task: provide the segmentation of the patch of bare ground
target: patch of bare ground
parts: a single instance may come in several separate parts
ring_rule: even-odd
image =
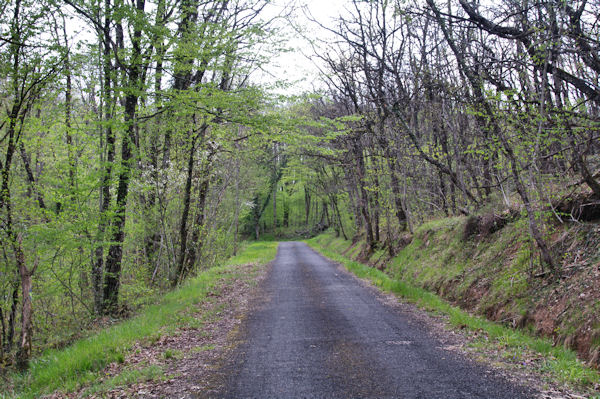
[[[540,293],[539,306],[532,312],[531,316],[540,333],[552,337],[556,344],[561,344],[576,351],[582,359],[587,359],[590,366],[600,370],[600,360],[598,355],[600,351],[600,280],[600,228],[596,225],[583,225],[570,232],[567,240],[558,239],[555,246],[561,248],[564,255],[564,259],[561,271],[561,278],[551,291]]]
[[[151,366],[159,366],[163,371],[163,377],[139,381],[89,395],[89,386],[69,395],[55,396],[51,398],[67,397],[72,398],[88,397],[95,398],[187,398],[206,397],[218,387],[219,382],[214,375],[214,370],[218,369],[226,356],[237,344],[236,338],[241,323],[248,311],[257,287],[268,271],[268,267],[249,264],[235,267],[235,277],[222,279],[218,284],[197,307],[197,311],[193,314],[194,320],[187,326],[173,329],[146,341],[136,343],[122,363],[112,363],[104,371],[104,376],[98,384],[108,381],[127,371],[145,369]]]
[[[546,359],[534,351],[519,349],[518,353],[504,345],[489,338],[485,331],[472,331],[467,329],[452,326],[448,316],[426,311],[413,304],[404,302],[394,294],[383,292],[367,279],[360,279],[346,270],[344,266],[338,264],[339,272],[350,274],[373,292],[379,300],[401,314],[406,315],[409,322],[421,326],[439,342],[441,348],[461,355],[473,361],[483,364],[496,374],[517,385],[528,387],[540,392],[536,399],[583,399],[592,397],[600,391],[600,386],[593,387],[586,391],[557,383],[548,379],[543,370]]]

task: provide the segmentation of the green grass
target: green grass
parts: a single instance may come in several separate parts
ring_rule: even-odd
[[[216,290],[222,281],[242,276],[236,272],[236,266],[252,263],[257,264],[266,264],[276,256],[277,242],[260,242],[245,245],[239,255],[230,259],[222,266],[212,268],[189,280],[179,288],[165,295],[159,303],[143,309],[139,315],[101,331],[91,337],[81,340],[62,350],[49,350],[31,362],[29,371],[23,374],[14,374],[8,377],[15,391],[11,392],[0,392],[6,395],[25,398],[34,398],[57,391],[70,392],[96,381],[100,376],[99,372],[112,362],[123,362],[125,356],[135,342],[160,338],[161,331],[174,330],[177,326],[190,321],[189,312],[206,299],[209,292]]]
[[[106,380],[97,383],[88,388],[83,392],[82,396],[87,397],[93,395],[101,395],[115,389],[135,383],[162,379],[165,378],[163,369],[157,365],[153,365],[138,369],[130,369],[122,371],[121,373]]]
[[[205,345],[197,347],[196,347],[191,350],[192,353],[196,353],[201,352],[213,350],[215,349],[215,346],[213,345]]]
[[[489,345],[500,346],[507,350],[519,353],[526,349],[541,354],[545,359],[541,372],[549,374],[552,379],[561,383],[568,383],[580,387],[588,388],[592,385],[600,383],[600,373],[585,366],[582,362],[578,360],[574,352],[560,347],[554,347],[551,342],[547,339],[532,336],[523,331],[512,329],[468,313],[457,307],[450,304],[435,294],[400,280],[394,279],[383,272],[340,255],[343,250],[348,247],[349,243],[334,237],[327,233],[306,241],[313,248],[334,261],[343,265],[350,271],[360,278],[368,279],[375,285],[384,291],[393,293],[422,308],[448,316],[450,322],[454,327],[465,328],[472,331],[484,331],[489,338]]]
[[[245,243],[242,247],[238,255],[229,259],[225,265],[226,266],[241,265],[252,263],[265,264],[274,259],[277,251],[278,242],[270,241],[258,241],[260,242]]]
[[[184,353],[182,351],[168,348],[164,351],[163,355],[164,359],[173,359],[178,360],[183,358],[184,357]]]

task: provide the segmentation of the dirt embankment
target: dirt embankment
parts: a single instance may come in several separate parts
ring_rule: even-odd
[[[463,217],[443,219],[426,223],[418,228],[410,239],[400,236],[396,250],[379,250],[366,259],[362,242],[346,243],[345,254],[359,260],[368,262],[391,275],[432,291],[470,311],[514,327],[530,329],[541,335],[551,337],[556,345],[562,345],[574,350],[593,367],[600,368],[600,226],[597,222],[557,225],[548,233],[555,258],[560,261],[560,268],[555,274],[543,266],[534,245],[527,234],[527,222],[514,213],[507,212],[467,218]]]

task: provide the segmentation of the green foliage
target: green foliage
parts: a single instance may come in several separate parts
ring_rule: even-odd
[[[277,247],[277,243],[254,243],[246,245],[244,250],[237,256],[230,259],[225,265],[212,268],[187,281],[182,287],[165,295],[158,304],[148,306],[138,315],[129,320],[121,322],[81,340],[62,350],[49,350],[31,362],[30,370],[23,374],[14,374],[9,377],[14,391],[5,393],[25,398],[29,397],[33,398],[56,391],[70,392],[97,380],[102,369],[112,362],[122,363],[125,356],[135,342],[146,339],[159,339],[161,330],[183,325],[180,316],[184,315],[206,299],[208,293],[218,288],[221,281],[238,277],[236,266],[252,263],[262,266],[274,258]],[[138,372],[132,371],[132,374],[126,374],[123,378],[140,376]],[[177,356],[173,351],[169,357]],[[150,370],[153,374],[155,369]]]
[[[412,240],[392,262],[394,277],[458,297],[484,276],[490,276],[487,297],[481,302],[482,312],[516,297],[512,314],[527,308],[523,295],[533,287],[530,276],[540,264],[533,258],[557,232],[553,223],[568,221],[585,204],[597,202],[598,150],[594,144],[599,130],[597,96],[585,100],[585,87],[595,90],[593,67],[575,49],[597,36],[597,25],[587,25],[598,12],[586,3],[579,33],[564,25],[566,6],[531,13],[531,52],[521,51],[506,37],[478,45],[476,37],[488,37],[488,33],[462,37],[469,29],[449,35],[442,32],[447,16],[413,15],[409,3],[358,2],[355,12],[366,11],[339,26],[339,41],[327,51],[329,92],[290,97],[272,94],[285,83],[255,83],[250,73],[267,69],[268,58],[286,50],[282,30],[260,11],[271,7],[271,0],[179,2],[68,2],[23,0],[2,3],[0,19],[0,109],[0,185],[0,307],[4,324],[12,321],[15,335],[1,338],[0,363],[10,363],[15,356],[22,315],[9,315],[23,303],[19,263],[32,270],[33,353],[64,346],[85,335],[102,311],[102,280],[116,279],[119,305],[109,310],[119,316],[133,314],[185,278],[201,273],[235,253],[241,240],[256,237],[263,241],[312,236],[329,227],[342,239],[369,237],[372,259],[382,260],[419,225]],[[461,218],[428,221],[441,216],[493,212],[503,209],[529,216],[505,228],[508,233],[466,244],[460,240]],[[439,41],[453,38],[475,44],[461,57]],[[380,49],[383,57],[365,54],[363,62],[352,62],[356,47]],[[576,86],[554,73],[562,62],[579,82]],[[519,11],[505,15],[507,23],[529,24]],[[374,22],[390,24],[389,37],[382,37]],[[366,255],[359,245],[346,250],[353,259]],[[414,31],[425,32],[419,43],[405,39]],[[70,27],[77,25],[94,36],[72,34]],[[548,266],[562,256],[544,251]],[[500,263],[508,252],[514,256],[506,266]],[[499,16],[514,6],[507,3],[507,9],[493,7]],[[550,10],[561,16],[549,25]],[[487,59],[495,51],[507,59]],[[559,41],[545,35],[558,31]],[[190,324],[189,315],[176,321]],[[114,272],[105,273],[109,260]],[[484,59],[486,74],[478,69]]]
[[[331,259],[342,264],[359,278],[365,278],[384,291],[391,292],[410,302],[417,304],[421,308],[447,316],[449,321],[454,327],[463,328],[476,332],[484,332],[489,341],[486,345],[503,348],[518,355],[524,350],[536,352],[546,358],[540,372],[546,373],[556,381],[587,387],[600,383],[600,375],[594,370],[587,367],[579,360],[573,351],[554,346],[548,339],[533,337],[525,332],[506,327],[487,320],[481,317],[472,315],[457,307],[450,304],[438,296],[422,288],[416,286],[402,279],[394,278],[379,270],[349,259],[339,253],[348,247],[350,243],[334,237],[330,233],[326,233],[307,241],[309,245]],[[430,231],[441,226],[455,224],[454,220],[426,224],[420,231]]]

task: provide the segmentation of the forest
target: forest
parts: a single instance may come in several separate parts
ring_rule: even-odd
[[[562,278],[568,252],[554,240],[565,226],[589,225],[596,232],[600,213],[600,5],[597,1],[531,0],[349,0],[334,20],[325,22],[298,3],[286,2],[274,12],[271,0],[0,0],[0,367],[26,369],[32,357],[46,349],[65,347],[86,331],[125,318],[194,275],[235,254],[244,241],[307,238],[328,229],[347,240],[364,241],[366,254],[384,250],[393,256],[421,224],[432,219],[466,216],[465,235],[490,234],[518,219],[527,238],[532,276],[550,281]],[[258,73],[270,70],[270,59],[289,50],[282,29],[296,12],[327,33],[325,40],[305,33],[314,51],[310,56],[319,69],[319,88],[299,95],[281,95],[289,83],[253,78]]]

